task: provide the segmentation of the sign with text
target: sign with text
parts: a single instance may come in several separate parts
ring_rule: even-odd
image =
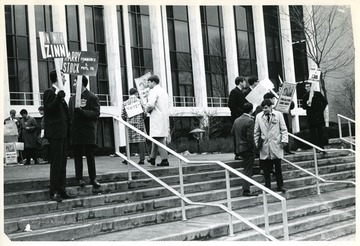
[[[64,41],[63,33],[59,32],[39,32],[40,45],[41,49],[42,57],[43,59],[52,58],[62,58],[67,57],[68,54],[67,47],[65,44],[65,39]]]
[[[17,163],[17,156],[16,147],[15,143],[4,143],[5,151],[5,162],[6,164],[10,164]]]
[[[141,99],[143,104],[146,105],[148,100],[148,96],[150,89],[147,81],[151,74],[150,72],[149,72],[144,75],[140,77],[135,79],[135,83],[139,94],[140,98]]]
[[[253,106],[254,110],[257,106],[261,105],[262,101],[263,101],[263,97],[269,90],[260,83],[246,96],[246,100],[253,104]]]
[[[71,51],[67,54],[69,55],[63,59],[62,70],[67,74],[79,75],[92,76],[96,76],[98,68],[98,56],[99,56],[98,52],[82,51]]]
[[[127,115],[128,118],[131,118],[142,113],[144,113],[141,103],[138,101],[129,105],[126,105],[125,108]]]
[[[276,105],[275,109],[283,113],[289,113],[290,107],[292,100],[294,94],[296,90],[296,85],[297,84],[293,83],[284,82],[281,90],[277,105]]]

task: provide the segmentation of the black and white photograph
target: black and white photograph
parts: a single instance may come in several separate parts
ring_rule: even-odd
[[[358,240],[356,212],[356,134],[356,112],[355,67],[360,37],[360,2],[354,0],[342,1],[234,1],[205,0],[201,1],[138,1],[92,0],[47,2],[42,0],[29,1],[3,0],[0,10],[2,40],[1,55],[3,119],[3,167],[1,171],[1,245],[76,242],[115,244],[176,243],[182,244],[219,243],[262,243],[290,241],[298,243],[335,243],[341,245],[355,245]]]

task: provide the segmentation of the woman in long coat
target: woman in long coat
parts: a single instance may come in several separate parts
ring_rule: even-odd
[[[30,161],[33,157],[35,164],[39,164],[36,156],[36,152],[38,147],[38,143],[36,133],[37,124],[36,120],[32,117],[28,115],[28,113],[26,109],[21,109],[20,113],[22,117],[20,121],[20,137],[24,144],[24,153],[26,160],[25,165],[30,165]]]
[[[254,139],[256,147],[260,150],[260,167],[264,168],[264,172],[265,186],[271,190],[271,183],[270,174],[274,164],[275,166],[275,171],[277,183],[277,187],[278,191],[286,192],[286,190],[283,186],[283,180],[281,166],[281,158],[283,158],[284,154],[283,148],[287,145],[288,141],[288,133],[286,125],[282,113],[272,109],[272,103],[270,99],[265,99],[261,104],[263,109],[263,113],[258,113],[255,120],[254,135]]]

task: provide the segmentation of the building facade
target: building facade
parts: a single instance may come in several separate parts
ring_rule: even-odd
[[[161,86],[166,89],[170,97],[171,117],[192,117],[200,114],[218,117],[225,117],[231,115],[227,105],[227,98],[237,76],[257,76],[260,80],[268,78],[273,82],[276,90],[279,85],[279,75],[283,81],[294,82],[307,80],[309,63],[305,55],[297,51],[307,48],[301,40],[304,35],[294,32],[290,20],[293,11],[303,6],[198,6],[128,5],[4,5],[3,17],[6,34],[6,46],[4,84],[4,104],[5,116],[10,109],[19,111],[25,107],[32,116],[39,117],[37,109],[42,103],[42,92],[50,86],[48,75],[55,67],[53,59],[42,59],[38,31],[63,32],[69,51],[99,51],[99,65],[97,77],[89,77],[89,89],[99,96],[101,104],[101,115],[99,133],[99,146],[123,146],[125,142],[122,126],[112,119],[112,115],[119,116],[122,102],[127,99],[128,89],[135,87],[134,80],[148,72],[159,76]],[[300,131],[299,116],[304,115],[303,109],[297,109],[292,122],[292,128],[294,132]],[[72,87],[73,76],[68,75],[65,90],[67,98],[75,91]],[[300,103],[295,95],[296,106]]]

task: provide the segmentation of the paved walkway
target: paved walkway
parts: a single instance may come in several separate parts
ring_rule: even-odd
[[[3,166],[3,181],[32,180],[38,180],[49,179],[50,170],[50,165],[48,164],[31,165],[15,164],[11,164]],[[95,158],[97,173],[98,175],[102,174],[111,173],[122,171],[127,171],[127,166],[122,163],[123,159],[119,157],[115,156],[100,156]],[[222,153],[220,154],[216,154],[184,155],[184,157],[190,160],[209,161],[221,161],[226,162],[234,160],[234,153]],[[67,178],[75,177],[74,159],[69,157],[67,164]],[[170,166],[178,166],[178,159],[170,154],[169,158]],[[83,161],[83,170],[84,178],[88,176],[86,160],[85,158]],[[151,166],[151,165],[145,161],[145,165],[141,165],[146,169],[151,169],[162,168],[160,167]],[[140,159],[137,157],[131,157],[137,163]],[[157,159],[157,163],[160,163],[161,159],[159,156]],[[130,168],[135,169],[134,166]]]

